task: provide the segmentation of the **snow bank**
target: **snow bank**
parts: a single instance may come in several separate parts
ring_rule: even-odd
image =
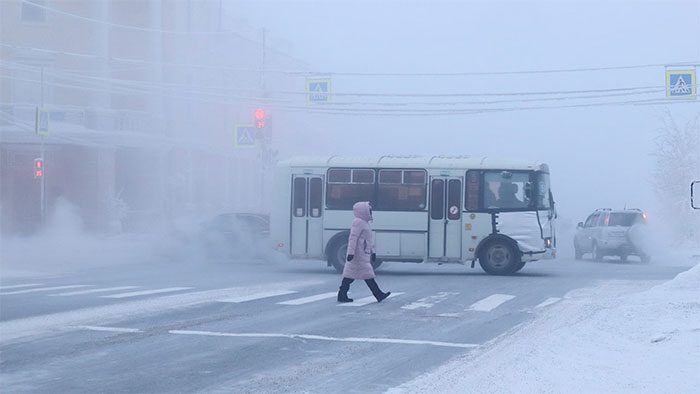
[[[632,282],[604,282],[598,287],[570,293],[565,299],[543,311],[541,315],[512,334],[496,340],[482,348],[442,366],[431,372],[388,392],[393,393],[452,392],[474,393],[564,393],[697,393],[700,386],[700,263],[670,281],[647,290],[619,296],[637,285]]]

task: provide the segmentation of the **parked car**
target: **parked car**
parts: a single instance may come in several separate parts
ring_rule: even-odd
[[[224,213],[216,216],[211,220],[203,224],[199,237],[207,257],[218,258],[260,257],[265,251],[266,241],[269,237],[269,217],[265,215],[244,213]]]
[[[650,262],[650,255],[644,250],[646,233],[646,214],[638,209],[613,210],[608,208],[595,210],[584,222],[579,222],[574,239],[575,256],[577,260],[583,258],[584,254],[590,253],[594,261],[602,261],[605,256],[618,256],[625,262],[630,255],[636,255],[644,262]]]

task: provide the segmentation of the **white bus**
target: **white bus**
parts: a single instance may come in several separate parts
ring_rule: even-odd
[[[550,189],[549,170],[546,164],[463,157],[384,156],[371,159],[332,157],[319,158],[295,158],[280,163],[276,169],[271,222],[271,236],[276,249],[292,258],[311,259],[324,259],[338,271],[343,271],[349,231],[353,218],[352,205],[359,201],[370,201],[373,208],[373,227],[377,258],[376,267],[384,261],[401,262],[471,263],[473,269],[476,259],[487,273],[505,275],[515,273],[527,262],[555,257],[555,209]]]

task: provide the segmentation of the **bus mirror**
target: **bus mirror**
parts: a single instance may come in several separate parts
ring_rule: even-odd
[[[696,209],[700,209],[700,181],[696,180],[691,183],[690,198],[691,196],[691,204],[692,208]]]
[[[577,227],[578,228],[582,228],[583,226],[583,222],[578,222]]]

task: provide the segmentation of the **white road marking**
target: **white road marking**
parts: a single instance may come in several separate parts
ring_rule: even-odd
[[[339,304],[339,306],[352,307],[357,307],[366,305],[372,303],[376,303],[377,301],[375,297],[373,296],[368,296],[370,297],[366,297],[359,299],[353,301],[355,302],[345,303]],[[387,299],[395,297],[404,294],[404,292],[392,292],[388,298]]]
[[[496,308],[505,302],[506,302],[516,297],[515,296],[506,294],[494,294],[473,304],[466,310],[471,311],[479,311],[488,312]]]
[[[291,300],[282,302],[278,302],[277,304],[284,305],[300,305],[330,298],[333,298],[337,296],[337,292],[327,292],[329,293],[324,293],[312,296],[301,298]]]
[[[442,317],[446,317],[457,318],[461,316],[459,313],[440,313],[442,314],[438,314],[435,316]]]
[[[97,293],[104,292],[134,289],[138,287],[134,286],[122,286],[120,287],[102,288],[85,290],[69,292],[56,294],[52,294],[49,296],[67,296],[80,295]]]
[[[557,302],[562,299],[558,297],[552,297],[550,298],[549,298],[544,301],[536,306],[534,307],[536,308],[540,308],[548,306]]]
[[[288,290],[282,290],[278,291],[266,291],[235,297],[217,300],[217,302],[234,303],[239,303],[261,299],[266,298],[296,293],[296,291]]]
[[[75,288],[90,287],[94,285],[68,285],[66,286],[60,286],[50,287],[38,288],[28,289],[10,292],[6,292],[0,293],[0,295],[6,295],[23,294],[35,292],[49,291]]]
[[[191,335],[221,337],[236,337],[259,338],[280,338],[299,339],[346,342],[383,343],[395,344],[418,345],[426,345],[442,347],[465,348],[475,348],[480,346],[478,344],[462,343],[421,340],[415,340],[384,338],[341,337],[332,337],[316,335],[302,334],[263,333],[234,333],[201,331],[176,330],[170,330],[169,333],[179,335]]]
[[[38,286],[42,284],[21,284],[19,285],[5,286],[1,286],[0,289],[0,291],[8,290],[13,289],[29,287]]]
[[[111,295],[99,296],[105,298],[112,298],[119,299],[124,298],[135,297],[144,295],[159,294],[192,289],[192,287],[174,287],[170,288],[166,288],[150,290],[138,291],[117,294]]]
[[[95,331],[113,332],[130,333],[139,333],[143,331],[139,329],[125,328],[115,327],[93,326],[76,326],[73,328]]]
[[[446,299],[452,295],[458,295],[458,292],[440,292],[436,295],[430,296],[422,298],[416,301],[406,305],[402,306],[401,309],[414,310],[414,309],[425,308],[425,309],[433,307],[436,304]]]
[[[12,320],[0,321],[0,345],[16,342],[28,338],[49,335],[63,328],[78,325],[106,325],[127,319],[146,317],[160,313],[188,308],[212,302],[219,299],[254,293],[267,290],[297,288],[320,285],[324,282],[317,280],[297,280],[284,282],[274,282],[259,286],[232,287],[159,296],[132,300],[128,299],[124,302],[46,314]]]

